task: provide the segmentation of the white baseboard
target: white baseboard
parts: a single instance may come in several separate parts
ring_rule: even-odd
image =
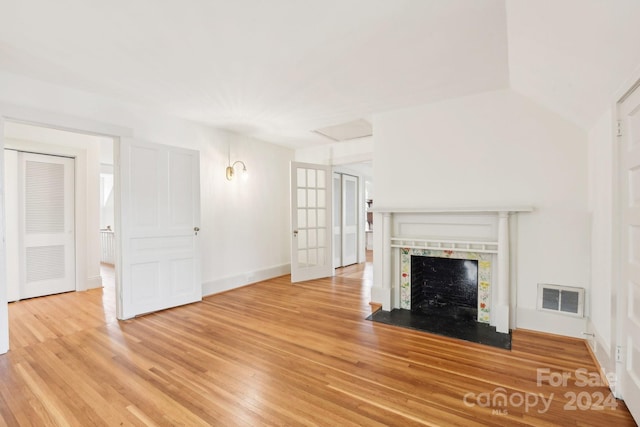
[[[87,286],[86,289],[100,288],[103,286],[102,283],[102,278],[99,274],[98,276],[95,276],[87,278],[87,283],[86,281]]]
[[[288,274],[290,274],[291,269],[289,264],[282,264],[284,265],[275,266],[231,276],[226,277],[203,283],[202,288],[203,296],[206,296],[226,291],[253,283],[262,281]]]
[[[588,319],[587,324],[588,332],[594,335],[592,336],[588,336],[587,340],[601,371],[606,375],[610,387],[615,396],[616,394],[616,378],[615,374],[617,366],[616,365],[614,353],[614,344],[606,343],[596,329],[590,319]]]
[[[517,308],[516,328],[528,329],[537,331],[566,336],[584,339],[586,338],[583,332],[587,331],[587,322],[586,318],[575,317],[559,314],[540,311],[533,309],[529,309]]]

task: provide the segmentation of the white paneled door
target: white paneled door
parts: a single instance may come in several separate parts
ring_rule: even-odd
[[[72,291],[76,289],[75,278],[74,191],[74,159],[47,155],[18,152],[17,156],[18,160],[18,220],[20,233],[18,245],[20,249],[19,266],[19,298],[23,299]]]
[[[625,350],[624,363],[621,367],[619,377],[621,384],[621,395],[636,421],[640,421],[640,89],[637,89],[619,105],[619,115],[622,127],[622,144],[620,149],[622,221],[621,226],[621,285],[619,302],[623,317],[622,333],[623,339],[620,344]]]
[[[118,317],[122,319],[202,300],[202,290],[198,236],[200,217],[199,166],[199,153],[192,150],[122,139],[120,143],[118,156],[120,164],[119,175],[120,201],[120,259]]]
[[[329,166],[291,162],[291,210],[292,226],[291,249],[291,282],[296,282],[331,276],[333,275],[331,234],[332,235],[331,217],[332,187],[331,171]]]
[[[342,228],[342,266],[354,264],[358,262],[358,249],[359,219],[360,213],[358,200],[359,196],[358,189],[358,177],[350,175],[344,174],[342,176]]]

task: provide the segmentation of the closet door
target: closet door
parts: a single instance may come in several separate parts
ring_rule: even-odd
[[[343,266],[342,261],[342,175],[338,173],[333,173],[333,260],[333,266],[336,268]]]
[[[359,219],[358,186],[358,177],[344,174],[342,176],[342,262],[342,266],[354,264],[358,262],[358,243]]]
[[[19,152],[18,157],[18,174],[20,249],[20,299],[53,294],[75,290],[74,199],[74,159],[47,155]]]

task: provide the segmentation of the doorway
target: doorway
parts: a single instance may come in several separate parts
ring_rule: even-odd
[[[334,193],[333,198],[334,202],[333,213],[334,229],[333,233],[334,269],[356,263],[363,263],[372,259],[373,214],[372,209],[373,189],[372,164],[370,160],[342,164],[333,166],[333,187]],[[348,256],[344,255],[350,251]]]
[[[333,214],[334,234],[333,238],[334,246],[334,268],[342,267],[358,263],[359,259],[359,244],[361,232],[359,228],[361,224],[360,217],[359,177],[345,173],[333,172]]]
[[[116,251],[115,228],[115,183],[113,149],[113,141],[102,141],[100,148],[100,246],[100,273],[105,297],[113,294],[115,302],[115,269]]]
[[[34,200],[34,212],[44,215],[45,224],[56,218],[52,210],[61,199],[66,203],[65,220],[74,222],[65,225],[64,234],[68,241],[64,254],[50,253],[43,254],[35,263],[44,272],[51,273],[60,270],[61,260],[63,265],[71,265],[71,272],[63,275],[68,279],[65,287],[47,288],[32,292],[20,292],[16,295],[8,295],[10,301],[63,292],[102,287],[99,257],[100,251],[98,234],[99,224],[99,169],[102,143],[109,142],[113,151],[113,138],[98,136],[5,120],[3,128],[5,155],[8,161],[15,157],[26,157],[23,163],[31,160],[42,169],[42,165],[67,163],[64,169],[67,191],[60,193],[61,188],[51,176],[43,176],[43,170],[36,170],[35,176],[41,178],[35,190],[40,191],[42,200]],[[25,266],[28,258],[27,251],[12,251],[9,246],[16,229],[12,223],[15,219],[9,213],[18,209],[19,202],[17,197],[5,199],[7,242],[7,286],[9,290],[16,288],[16,276],[10,264]],[[36,237],[50,244],[43,245],[51,253],[52,234],[50,229]],[[7,194],[11,195],[11,178],[6,175],[11,172],[7,167],[5,178]],[[40,289],[44,283],[41,277],[32,275],[33,281]],[[21,268],[21,277],[30,271],[26,268]],[[46,268],[46,260],[53,264]],[[54,205],[45,208],[47,202]],[[57,199],[55,194],[64,194]]]

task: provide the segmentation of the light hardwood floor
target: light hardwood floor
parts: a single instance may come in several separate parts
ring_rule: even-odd
[[[579,387],[580,372],[598,372],[583,341],[515,330],[511,352],[366,321],[372,265],[364,264],[341,269],[334,278],[291,285],[288,275],[206,298],[202,302],[122,322],[115,321],[113,288],[26,300],[10,305],[11,351],[0,357],[0,425],[108,425],[211,425],[234,426],[284,425],[367,426],[457,425],[614,426],[636,425],[621,402],[615,410],[584,406],[608,394],[608,388],[598,385]],[[568,373],[567,385],[552,386],[546,378],[538,386],[537,369],[547,369],[553,374]],[[502,393],[508,398],[506,407],[497,399],[487,405],[486,396],[497,397]],[[540,399],[551,402],[547,410]]]

